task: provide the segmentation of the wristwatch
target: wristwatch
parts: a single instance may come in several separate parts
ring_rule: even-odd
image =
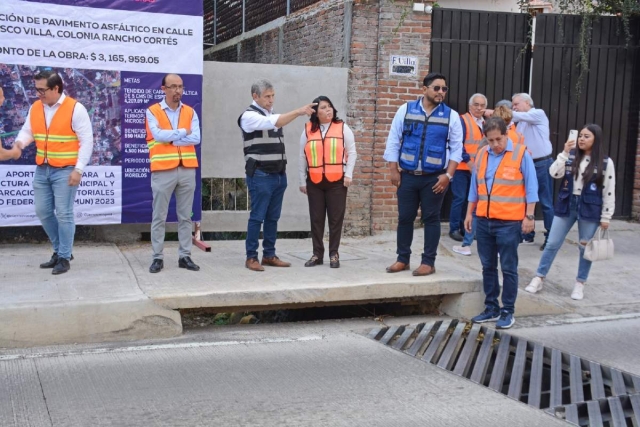
[[[526,215],[526,218],[530,220],[535,220],[535,216],[533,215]]]
[[[452,181],[453,180],[453,176],[447,172],[444,174],[448,177],[449,181]]]

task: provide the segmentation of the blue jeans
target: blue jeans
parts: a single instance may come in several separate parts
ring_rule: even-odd
[[[462,245],[463,246],[471,246],[472,243],[474,238],[477,227],[477,217],[475,213],[475,211],[472,215],[472,230],[470,233],[465,231],[463,240]]]
[[[521,227],[521,221],[505,221],[478,217],[476,233],[478,255],[481,261],[483,269],[483,285],[485,296],[485,307],[496,312],[500,310],[498,299],[500,292],[498,276],[498,252],[500,255],[500,262],[503,275],[502,300],[503,310],[513,314],[518,290],[518,246],[520,242]]]
[[[70,174],[74,170],[73,166],[58,168],[47,165],[41,165],[36,168],[33,184],[35,207],[36,213],[43,227],[53,246],[53,251],[57,253],[60,258],[70,259],[72,252],[75,231],[74,212],[74,204],[75,196],[78,186],[70,186],[68,182]]]
[[[577,209],[580,196],[573,195],[571,199],[569,217],[554,217],[547,244],[542,254],[536,274],[539,277],[546,277],[558,251],[562,245],[568,233],[576,221],[578,222],[579,246],[579,255],[578,272],[576,280],[583,283],[587,281],[592,262],[583,258],[586,243],[593,237],[599,225],[599,222],[588,221],[580,219]]]
[[[549,172],[549,167],[553,164],[554,160],[550,158],[538,162],[534,162],[538,185],[539,204],[542,210],[544,226],[545,228],[545,236],[549,235],[554,217],[553,202],[553,179]],[[522,236],[524,238],[528,239],[533,239],[535,235],[535,231]]]
[[[413,238],[414,224],[419,206],[422,213],[422,221],[424,225],[424,249],[422,256],[421,263],[434,267],[441,232],[440,211],[446,190],[436,195],[432,188],[444,171],[425,175],[416,176],[405,173],[401,173],[401,182],[397,192],[399,215],[397,233],[397,261],[409,264],[411,253],[411,246]]]
[[[471,177],[471,173],[469,171],[459,170],[455,174],[455,178],[451,181],[450,188],[453,197],[451,205],[449,222],[450,224],[450,232],[453,232],[457,230],[463,235],[465,234],[464,227],[464,217],[466,213],[465,207],[468,197]]]
[[[263,237],[263,257],[272,257],[276,255],[275,247],[277,232],[277,223],[281,214],[284,193],[287,187],[287,177],[285,172],[279,173],[266,173],[257,169],[253,177],[246,175],[246,182],[251,201],[251,210],[248,225],[246,241],[246,253],[247,259],[258,257],[259,238],[261,228],[264,222]]]

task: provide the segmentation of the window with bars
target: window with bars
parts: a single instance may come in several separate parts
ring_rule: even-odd
[[[204,178],[202,181],[202,211],[246,211],[250,210],[250,199],[244,178]]]

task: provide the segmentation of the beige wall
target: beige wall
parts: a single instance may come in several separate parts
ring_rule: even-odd
[[[253,81],[263,78],[270,80],[275,89],[275,99],[274,112],[288,112],[310,102],[319,95],[329,96],[342,118],[346,120],[347,86],[348,69],[342,68],[313,67],[243,63],[232,63],[204,61],[204,76],[202,120],[203,129],[202,140],[202,178],[235,178],[244,177],[244,165],[241,134],[237,124],[238,117],[252,102],[250,90]],[[300,117],[284,128],[287,157],[288,188],[285,195],[281,219],[279,225],[279,231],[309,231],[307,197],[299,192],[298,171],[299,140],[307,118]],[[248,212],[220,211],[203,211],[202,231],[246,231]]]

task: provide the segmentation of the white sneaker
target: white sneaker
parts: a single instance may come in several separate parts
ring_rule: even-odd
[[[471,251],[469,246],[453,246],[452,251],[453,249],[453,252],[466,256],[470,256],[471,255]]]
[[[571,298],[575,300],[582,300],[583,298],[583,294],[584,284],[580,282],[576,282],[572,293]]]
[[[543,284],[543,278],[537,276],[533,278],[529,284],[524,290],[530,293],[536,293],[541,290],[542,290]]]

